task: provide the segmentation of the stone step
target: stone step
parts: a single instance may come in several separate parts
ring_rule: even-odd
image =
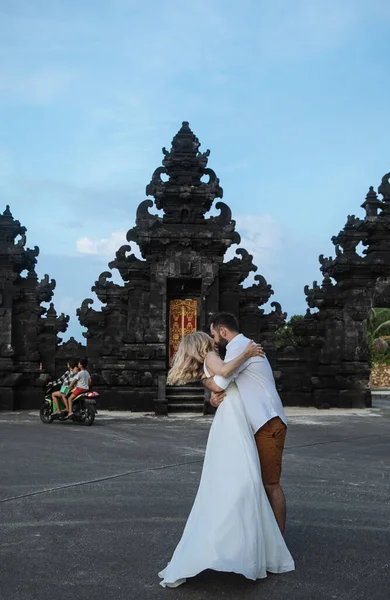
[[[168,403],[168,414],[184,412],[191,412],[203,414],[203,403],[197,402],[190,402],[186,403],[182,403],[174,404]]]
[[[168,402],[168,404],[176,404],[174,405],[181,404],[186,404],[190,403],[201,404],[203,405],[204,401],[204,396],[190,395],[184,397],[183,396],[179,397],[172,396],[172,397],[168,396],[166,397]]]
[[[201,384],[192,384],[194,385],[180,386],[166,386],[166,396],[168,407],[168,414],[176,413],[189,412],[203,414],[204,408],[204,404],[205,390]]]
[[[174,391],[168,388],[166,390],[166,397],[168,398],[179,397],[204,397],[204,389],[202,388],[197,389],[195,388],[178,388],[178,389]]]

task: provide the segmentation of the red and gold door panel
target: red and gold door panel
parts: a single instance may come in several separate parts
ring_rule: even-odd
[[[169,364],[171,365],[175,354],[182,338],[190,333],[197,331],[197,299],[183,300],[179,299],[177,300],[171,300],[169,304]]]

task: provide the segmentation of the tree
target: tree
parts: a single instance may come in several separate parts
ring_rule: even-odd
[[[390,309],[386,308],[372,308],[367,320],[367,339],[369,347],[370,359],[372,365],[383,364],[390,364]]]
[[[275,331],[276,343],[277,348],[283,349],[288,346],[296,346],[300,344],[301,338],[294,333],[293,327],[293,323],[304,318],[302,315],[293,315],[288,322],[285,323],[285,325]]]

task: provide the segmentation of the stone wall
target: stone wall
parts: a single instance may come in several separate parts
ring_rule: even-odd
[[[390,365],[383,365],[377,366],[372,368],[371,373],[371,389],[382,388],[390,388]]]

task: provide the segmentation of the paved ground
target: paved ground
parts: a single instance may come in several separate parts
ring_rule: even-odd
[[[290,410],[290,423],[283,482],[289,505],[287,541],[296,562],[296,571],[254,583],[238,576],[207,571],[176,590],[165,590],[158,585],[157,572],[165,566],[180,536],[197,489],[210,418],[163,418],[102,413],[90,429],[68,423],[43,426],[34,413],[0,414],[0,600],[151,600],[165,598],[199,600],[219,597],[228,600],[246,599],[327,600],[333,599],[386,600],[390,597],[390,510],[389,506],[390,440],[390,402],[383,400],[380,408],[359,412]]]

